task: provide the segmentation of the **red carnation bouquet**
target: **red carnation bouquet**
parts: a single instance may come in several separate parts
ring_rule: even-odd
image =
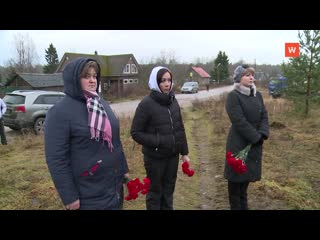
[[[234,171],[239,174],[244,173],[246,172],[247,168],[246,163],[247,155],[251,148],[251,144],[247,145],[247,146],[234,156],[230,151],[227,152],[226,157],[228,165],[231,166]]]
[[[193,170],[189,168],[190,166],[189,162],[188,161],[184,161],[186,162],[183,162],[182,166],[182,170],[184,174],[188,175],[190,177],[194,175],[194,170]]]
[[[144,195],[149,191],[150,183],[151,183],[149,177],[148,179],[147,177],[143,179],[143,182],[141,182],[139,178],[134,178],[136,179],[130,180],[127,184],[128,194],[129,195],[125,196],[125,200],[130,201],[128,200],[136,199],[138,196],[139,192]]]

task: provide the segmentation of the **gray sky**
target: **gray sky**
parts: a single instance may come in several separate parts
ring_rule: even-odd
[[[10,58],[16,58],[14,39],[18,32],[25,36],[27,34],[34,44],[38,57],[38,63],[46,65],[45,52],[51,42],[57,50],[59,61],[65,52],[86,53],[93,54],[95,50],[102,55],[112,55],[133,53],[139,63],[147,63],[152,59],[159,57],[161,53],[174,54],[176,61],[187,63],[195,62],[198,58],[204,62],[215,59],[219,51],[224,51],[229,58],[229,62],[232,63],[242,60],[246,63],[253,64],[255,60],[257,64],[280,64],[289,60],[285,56],[285,42],[298,42],[298,30],[25,30],[21,31],[17,30],[0,30],[0,65],[4,66]]]

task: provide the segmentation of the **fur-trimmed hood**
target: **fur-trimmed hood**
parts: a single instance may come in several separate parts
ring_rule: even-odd
[[[247,87],[246,87],[243,85],[239,83],[234,83],[234,89],[241,93],[242,94],[249,96],[250,96],[251,88]],[[253,95],[256,96],[256,87],[254,83],[252,86],[253,91]]]

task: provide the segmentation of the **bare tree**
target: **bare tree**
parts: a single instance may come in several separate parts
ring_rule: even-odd
[[[162,65],[167,63],[167,57],[166,50],[161,50],[160,55],[160,56],[156,58],[156,64],[161,64],[159,65],[163,64]]]
[[[168,63],[171,64],[178,64],[178,61],[175,54],[175,51],[171,49],[172,50],[168,51]]]
[[[175,53],[174,50],[168,50],[170,51],[165,50],[161,50],[160,55],[160,56],[156,58],[155,63],[158,64],[163,64],[161,65],[168,64],[176,64],[179,62],[176,59]]]
[[[35,46],[33,41],[30,37],[28,33],[23,35],[24,34],[19,33],[14,36],[16,55],[17,53],[15,61],[14,59],[16,71],[23,72],[32,72],[34,67],[33,67],[38,57],[35,50]]]

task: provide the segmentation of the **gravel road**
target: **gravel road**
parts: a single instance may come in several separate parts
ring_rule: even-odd
[[[217,97],[224,93],[224,92],[228,92],[232,90],[233,86],[225,86],[227,87],[223,87],[212,89],[208,90],[210,91],[202,90],[195,94],[176,94],[176,97],[178,101],[180,106],[183,107],[190,106],[192,102],[193,101],[197,99],[200,100],[204,100],[213,97]],[[111,104],[112,108],[118,116],[125,115],[125,116],[129,115],[133,115],[135,111],[137,106],[141,100],[136,100],[132,101],[126,102]]]
[[[196,99],[200,100],[204,100],[213,97],[217,97],[224,93],[224,92],[228,92],[232,90],[233,86],[231,85],[232,86],[227,86],[218,88],[210,89],[209,91],[203,90],[195,94],[176,94],[176,97],[179,103],[182,108],[191,105],[192,101],[196,100]],[[137,106],[141,100],[139,99],[140,100],[136,100],[125,102],[109,104],[114,111],[119,117],[124,116],[133,116]],[[5,126],[5,131],[8,137],[11,137],[17,134],[9,128]]]

